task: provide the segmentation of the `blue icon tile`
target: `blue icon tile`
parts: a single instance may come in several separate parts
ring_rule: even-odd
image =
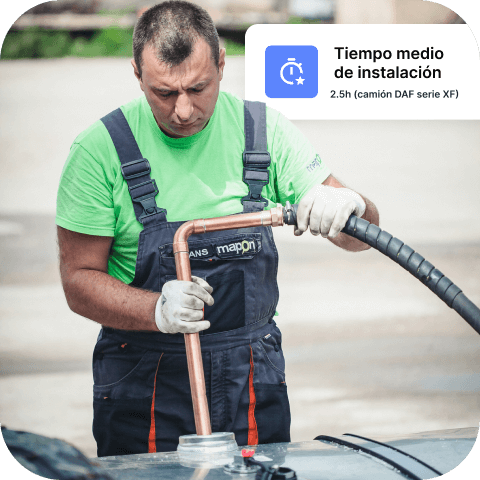
[[[297,45],[285,46],[284,45],[278,46],[277,45],[267,47],[265,53],[265,92],[268,98],[314,98],[318,93],[318,49],[314,46]]]

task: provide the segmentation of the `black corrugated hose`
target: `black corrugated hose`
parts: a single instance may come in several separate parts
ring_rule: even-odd
[[[465,296],[461,289],[457,286],[441,272],[410,247],[397,238],[364,219],[351,215],[342,232],[369,245],[390,258],[418,279],[450,307],[454,309],[480,335],[480,309]],[[284,223],[291,225],[296,225],[297,204],[291,205],[287,204],[284,208]]]

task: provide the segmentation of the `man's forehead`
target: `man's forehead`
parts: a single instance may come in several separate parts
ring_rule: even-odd
[[[213,64],[210,69],[207,65],[201,66],[186,61],[177,66],[169,67],[157,59],[146,68],[142,67],[142,74],[143,80],[150,88],[167,91],[175,91],[181,89],[199,88],[203,84],[208,84],[213,80],[217,71]]]

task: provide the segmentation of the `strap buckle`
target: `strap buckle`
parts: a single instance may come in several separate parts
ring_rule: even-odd
[[[125,180],[130,180],[142,176],[150,174],[151,170],[150,164],[147,159],[143,158],[122,164],[121,163],[121,168],[122,174]],[[139,164],[143,163],[143,167],[144,168]]]
[[[265,169],[253,168],[244,167],[243,172],[243,182],[246,183],[249,188],[248,195],[241,199],[241,203],[243,206],[245,201],[259,203],[263,203],[266,207],[269,201],[262,197],[261,192],[262,194],[263,187],[269,183],[269,171]]]
[[[268,151],[263,152],[259,151],[244,151],[242,157],[244,166],[260,167],[260,168],[269,166],[271,162],[271,158]]]
[[[128,186],[132,200],[133,201],[141,204],[143,209],[143,213],[139,217],[139,221],[146,217],[154,215],[160,213],[165,212],[165,209],[158,208],[156,204],[155,197],[159,192],[155,181],[156,180],[152,179],[129,187]],[[137,193],[141,196],[136,196]]]
[[[263,187],[269,183],[269,173],[268,168],[271,162],[271,158],[269,152],[255,151],[243,151],[243,162],[244,166],[243,173],[243,182],[246,183],[249,188],[248,195],[241,199],[241,204],[245,206],[243,202],[252,202],[256,204],[263,203],[264,207],[268,205],[268,201],[261,195]]]

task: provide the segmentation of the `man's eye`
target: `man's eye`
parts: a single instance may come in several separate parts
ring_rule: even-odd
[[[191,88],[190,90],[195,93],[199,93],[203,91],[203,88]]]
[[[166,94],[160,93],[159,95],[164,98],[168,98],[168,97],[172,96],[173,92],[168,92],[170,93],[164,93]]]

